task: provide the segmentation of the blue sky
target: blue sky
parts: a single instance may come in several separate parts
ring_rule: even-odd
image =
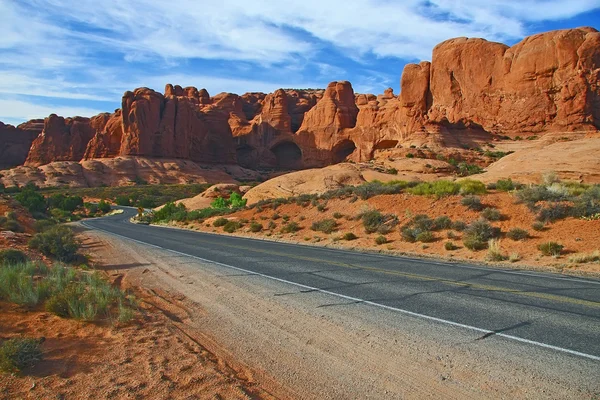
[[[591,25],[600,30],[600,0],[303,0],[297,1],[261,0],[0,0],[0,121],[16,124],[32,118],[42,118],[53,112],[65,116],[89,116],[118,108],[124,91],[145,85],[162,92],[166,83],[207,88],[211,95],[226,91],[240,94],[249,91],[269,92],[281,87],[292,88],[324,87],[332,80],[350,80],[357,92],[381,93],[389,86],[398,94],[400,76],[405,63],[431,59],[432,48],[441,41],[457,36],[480,37],[513,45],[527,35],[549,30]]]

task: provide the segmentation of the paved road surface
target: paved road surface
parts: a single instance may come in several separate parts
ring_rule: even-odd
[[[285,282],[307,293],[318,291],[330,294],[339,300],[339,304],[364,304],[431,321],[433,328],[438,324],[460,325],[463,329],[479,332],[482,340],[494,335],[510,341],[517,341],[563,355],[600,361],[600,280],[586,279],[553,274],[498,269],[420,259],[388,256],[297,245],[158,227],[131,224],[127,221],[136,211],[126,208],[123,214],[85,221],[85,226],[161,248],[177,254],[181,253],[236,269],[242,273],[255,274]]]

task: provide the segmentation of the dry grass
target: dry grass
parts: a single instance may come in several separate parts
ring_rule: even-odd
[[[595,251],[591,253],[578,253],[573,255],[569,257],[569,262],[578,264],[585,263],[596,262],[600,261],[600,251],[598,250]]]

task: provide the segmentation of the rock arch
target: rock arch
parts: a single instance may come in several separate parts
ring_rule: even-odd
[[[300,168],[302,163],[302,152],[299,146],[295,143],[291,141],[282,141],[275,145],[269,150],[275,155],[277,167],[285,169],[289,169]]]
[[[333,154],[333,159],[334,163],[344,162],[356,149],[356,144],[351,140],[345,139],[334,146],[332,150]]]

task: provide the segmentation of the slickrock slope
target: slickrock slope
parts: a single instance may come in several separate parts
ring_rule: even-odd
[[[202,163],[236,164],[249,168],[299,169],[324,166],[345,160],[366,161],[373,158],[375,151],[414,144],[438,148],[468,146],[471,139],[489,141],[497,134],[512,136],[542,135],[551,132],[596,132],[600,126],[600,33],[591,27],[548,32],[532,36],[511,47],[481,39],[455,38],[442,43],[433,48],[432,61],[406,65],[401,78],[401,94],[397,97],[390,88],[380,95],[355,94],[350,83],[345,81],[331,82],[325,90],[280,89],[271,94],[249,93],[242,95],[223,93],[211,97],[205,89],[167,85],[163,95],[147,87],[124,93],[121,109],[112,114],[101,114],[92,118],[63,118],[52,115],[45,120],[43,132],[33,143],[25,165],[37,166],[51,162],[123,156],[184,159]],[[27,137],[14,141],[14,135],[2,133],[3,127],[0,131],[0,149],[15,149],[4,164],[11,165],[22,160]]]

